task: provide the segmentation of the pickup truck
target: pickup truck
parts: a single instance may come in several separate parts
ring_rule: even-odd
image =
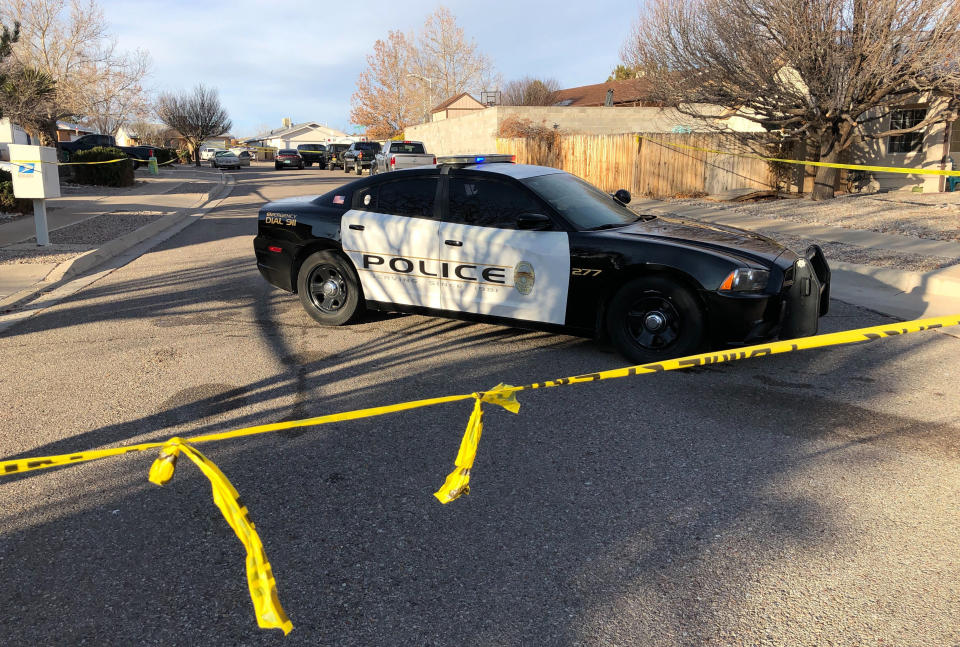
[[[77,152],[99,147],[111,147],[119,149],[128,156],[134,159],[134,168],[146,163],[151,151],[156,151],[159,147],[152,146],[117,146],[114,136],[98,134],[88,134],[70,142],[58,142],[56,146],[58,151],[62,152],[65,161],[69,161],[70,156]]]
[[[426,153],[423,143],[416,141],[389,141],[375,158],[371,167],[370,175],[413,167],[436,164],[436,156]]]
[[[345,173],[349,173],[353,169],[357,175],[361,175],[364,168],[370,169],[376,154],[380,152],[380,144],[377,142],[363,141],[361,142],[355,142],[343,153],[342,158],[343,168]]]

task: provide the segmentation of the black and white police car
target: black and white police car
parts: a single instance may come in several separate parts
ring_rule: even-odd
[[[622,190],[611,196],[577,177],[554,168],[514,164],[510,155],[440,157],[439,164],[360,179],[325,194],[272,201],[260,208],[255,250],[258,268],[269,283],[298,295],[305,310],[322,325],[342,325],[355,321],[365,309],[418,313],[610,339],[629,361],[648,362],[694,353],[708,346],[741,345],[775,337],[790,338],[815,334],[829,303],[830,270],[820,249],[812,245],[802,257],[765,237],[742,230],[635,213],[626,207],[631,195]]]

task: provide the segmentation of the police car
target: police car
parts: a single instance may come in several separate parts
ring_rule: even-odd
[[[830,271],[820,247],[812,246],[801,257],[768,238],[742,230],[635,213],[626,207],[631,195],[623,190],[611,195],[570,174],[554,168],[515,164],[509,155],[439,157],[438,164],[360,179],[325,194],[272,201],[260,208],[255,250],[259,272],[273,285],[297,294],[304,308],[320,324],[335,326],[355,322],[365,309],[408,312],[609,339],[632,362],[651,362],[721,346],[748,344],[775,337],[790,338],[815,334],[829,303]]]

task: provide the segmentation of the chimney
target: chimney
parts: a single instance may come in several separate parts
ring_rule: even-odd
[[[605,107],[613,107],[613,97],[614,91],[612,88],[607,90],[605,99],[604,104]]]
[[[291,118],[283,118],[282,121],[282,127],[284,128],[288,128],[292,125],[292,121]]]

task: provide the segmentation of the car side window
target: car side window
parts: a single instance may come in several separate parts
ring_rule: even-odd
[[[545,214],[546,210],[541,204],[529,191],[506,182],[477,175],[454,175],[450,177],[449,194],[449,221],[470,225],[514,229],[518,228],[516,222],[519,215],[527,213]]]
[[[378,187],[376,205],[376,211],[380,213],[422,218],[432,218],[438,182],[437,176],[420,176],[381,183]]]
[[[373,185],[356,190],[353,197],[352,208],[358,210],[376,212],[378,211],[377,196],[379,185]]]

